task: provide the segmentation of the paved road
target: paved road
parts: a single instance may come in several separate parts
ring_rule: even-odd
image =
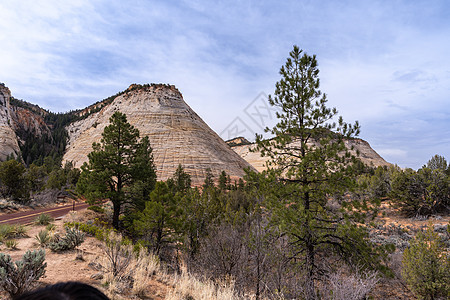
[[[0,224],[28,224],[33,222],[38,215],[45,213],[50,215],[54,218],[63,216],[73,210],[74,206],[72,203],[68,205],[61,206],[50,208],[43,208],[34,210],[15,213],[2,215],[0,217]],[[75,211],[87,208],[89,204],[83,202],[79,203],[75,203]]]

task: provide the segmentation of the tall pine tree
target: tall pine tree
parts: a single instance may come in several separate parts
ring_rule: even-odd
[[[340,258],[344,261],[366,267],[373,266],[378,257],[369,258],[375,251],[367,240],[367,231],[357,223],[364,221],[359,208],[365,208],[363,204],[356,201],[342,201],[340,210],[328,204],[333,197],[343,195],[355,186],[354,165],[358,160],[345,148],[344,139],[356,136],[359,132],[358,121],[354,125],[346,124],[340,116],[337,123],[332,122],[337,115],[337,110],[326,106],[327,98],[319,89],[318,69],[316,56],[309,56],[295,45],[285,64],[280,70],[281,80],[277,82],[274,95],[269,97],[270,105],[281,109],[277,116],[279,121],[272,129],[266,128],[275,138],[264,141],[261,134],[256,136],[257,147],[263,155],[269,157],[268,168],[277,174],[278,182],[275,201],[270,202],[273,213],[273,221],[289,238],[293,250],[290,256],[301,264],[305,281],[305,296],[309,299],[316,299],[316,282],[325,273],[328,258]]]
[[[102,135],[101,143],[93,143],[93,151],[88,155],[89,163],[83,165],[80,179],[77,188],[81,193],[87,195],[92,199],[109,199],[113,205],[113,226],[118,229],[119,223],[119,218],[123,204],[130,202],[130,198],[137,202],[136,197],[129,197],[128,191],[137,185],[146,187],[138,189],[142,191],[142,197],[148,196],[155,185],[156,180],[156,176],[151,147],[147,137],[143,138],[139,141],[139,131],[128,122],[125,114],[116,111],[110,118],[110,125],[106,126]]]

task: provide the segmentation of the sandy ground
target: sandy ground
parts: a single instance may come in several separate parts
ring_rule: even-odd
[[[92,275],[100,272],[94,268],[89,266],[90,262],[98,263],[102,261],[103,254],[102,243],[93,237],[86,236],[85,241],[75,250],[62,253],[55,253],[48,249],[45,249],[47,266],[45,275],[36,283],[35,287],[41,287],[59,282],[72,281],[78,281],[92,285],[105,292],[105,288],[102,284],[101,280],[91,279]],[[46,228],[44,226],[32,226],[27,226],[27,237],[16,239],[18,243],[17,250],[8,250],[5,245],[0,245],[0,252],[8,254],[12,257],[13,261],[20,260],[23,254],[28,250],[38,250],[39,246],[35,238],[39,231]],[[164,299],[168,287],[164,283],[154,279],[149,279],[148,284],[144,299]],[[63,227],[64,222],[68,221],[77,220],[80,218],[80,213],[76,212],[65,217],[64,219],[53,222],[56,226],[56,232],[63,234],[65,231]],[[129,295],[124,295],[115,299],[139,299],[135,296]],[[0,299],[8,299],[7,294],[0,292]],[[75,259],[81,255],[83,260]],[[85,211],[81,215],[93,212]]]

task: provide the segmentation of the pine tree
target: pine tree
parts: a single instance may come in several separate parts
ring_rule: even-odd
[[[93,143],[93,151],[88,155],[89,163],[83,165],[79,182],[76,187],[78,191],[92,199],[110,199],[113,205],[113,226],[118,229],[119,223],[119,217],[123,203],[130,202],[130,198],[127,192],[135,185],[144,183],[146,189],[142,190],[142,198],[149,194],[154,185],[156,180],[156,176],[151,149],[148,138],[144,138],[139,141],[139,131],[127,122],[126,115],[120,112],[115,112],[110,119],[110,125],[106,126],[102,135],[101,143]]]
[[[24,165],[16,160],[13,159],[0,163],[0,190],[3,195],[12,197],[15,200],[26,200],[29,198],[29,194],[28,183],[25,175],[26,169]]]
[[[180,200],[179,195],[174,195],[165,182],[157,182],[154,190],[151,192],[149,201],[145,201],[145,209],[138,214],[137,218],[133,221],[134,229],[139,234],[149,241],[155,253],[160,255],[163,246],[171,241],[176,240],[181,224],[181,207],[177,207]]]
[[[203,190],[214,187],[213,175],[210,168],[207,168],[206,170],[206,174],[204,182],[203,186],[202,184]]]
[[[290,256],[301,264],[305,278],[305,294],[308,299],[316,299],[315,283],[325,271],[323,267],[327,257],[341,258],[345,261],[367,267],[372,266],[378,258],[369,259],[370,254],[376,254],[367,239],[367,232],[354,221],[363,222],[362,214],[353,208],[364,208],[364,204],[350,201],[342,201],[342,208],[347,207],[347,211],[333,211],[327,202],[334,196],[342,197],[345,192],[351,191],[355,184],[354,168],[357,164],[357,159],[349,153],[344,143],[344,138],[352,138],[358,134],[360,128],[357,121],[354,125],[346,124],[340,116],[337,124],[331,121],[337,116],[337,110],[326,106],[327,98],[319,89],[318,67],[316,57],[305,54],[295,45],[286,63],[280,70],[281,80],[277,82],[274,95],[269,96],[270,105],[278,107],[281,112],[277,114],[279,121],[272,129],[266,128],[266,132],[270,132],[275,138],[264,141],[261,134],[256,136],[257,149],[265,156],[269,156],[268,168],[277,175],[279,181],[278,185],[273,184],[274,188],[275,200],[270,203],[273,213],[273,222],[287,235],[295,250]]]
[[[166,181],[169,187],[171,191],[172,190],[174,194],[178,192],[184,194],[191,188],[191,178],[189,174],[184,171],[184,169],[181,164],[179,164],[172,178],[170,178]]]
[[[446,171],[447,167],[447,163],[446,159],[442,156],[436,154],[428,161],[426,167],[430,168],[432,170],[441,169],[442,171]]]

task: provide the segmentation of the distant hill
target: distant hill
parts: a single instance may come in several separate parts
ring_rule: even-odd
[[[269,159],[266,157],[261,157],[261,152],[253,152],[249,150],[254,149],[255,145],[242,137],[238,137],[227,141],[227,144],[238,154],[256,169],[260,172],[266,169],[266,161]],[[372,149],[368,142],[361,139],[352,138],[344,141],[348,149],[354,148],[355,149],[350,151],[355,155],[357,150],[359,153],[359,159],[366,165],[375,167],[382,166],[390,166],[391,164],[385,161],[376,151]],[[295,141],[292,145],[296,145]]]

